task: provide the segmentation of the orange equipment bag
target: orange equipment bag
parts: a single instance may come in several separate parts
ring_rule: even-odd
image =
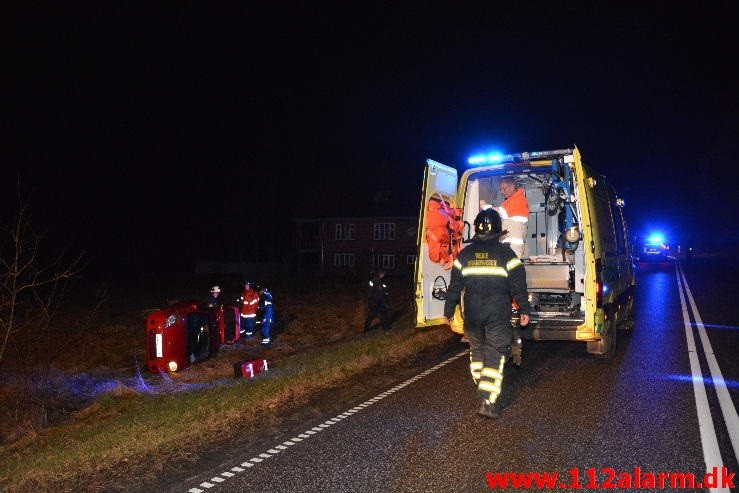
[[[462,218],[463,210],[459,208],[454,208],[439,194],[440,198],[430,197],[427,208],[426,231],[426,239],[429,250],[429,257],[431,261],[441,264],[442,268],[446,270],[451,269],[454,260],[461,249],[461,244],[464,225]]]

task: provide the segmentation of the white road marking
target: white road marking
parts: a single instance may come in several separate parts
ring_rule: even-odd
[[[411,378],[387,391],[386,391],[371,399],[346,411],[327,421],[283,443],[282,445],[293,445],[319,432],[365,408],[381,400],[396,391],[452,362],[465,354],[469,353],[469,349],[458,354]],[[278,445],[268,450],[269,453],[263,453],[240,464],[243,467],[250,468],[261,462],[265,459],[274,456],[268,454],[277,454],[282,450],[288,448]],[[238,475],[227,471],[209,480],[218,483],[223,483],[226,479]],[[206,481],[197,486],[201,488],[211,489],[217,485]],[[203,493],[204,490],[197,488],[190,488],[187,493]],[[240,474],[244,469],[238,467],[234,467],[229,470]]]
[[[698,354],[683,288],[687,294],[707,361],[718,397],[721,410],[735,454],[739,458],[739,418],[731,400],[702,321],[686,279],[680,265],[676,262],[676,271],[691,370],[698,417],[702,448],[707,472],[711,472],[714,466],[721,468],[723,464],[716,434],[707,397],[705,385],[698,358]],[[710,488],[710,492],[729,492],[729,488]]]

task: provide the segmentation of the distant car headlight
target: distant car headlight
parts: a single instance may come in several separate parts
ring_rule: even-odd
[[[165,323],[165,328],[169,327],[175,324],[176,320],[176,317],[173,313],[172,315],[168,316]]]

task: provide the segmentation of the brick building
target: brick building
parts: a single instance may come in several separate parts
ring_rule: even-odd
[[[297,268],[301,271],[315,271],[326,275],[365,276],[369,272],[381,267],[394,276],[409,276],[413,274],[417,245],[417,232],[418,218],[411,216],[375,216],[365,217],[297,218],[292,220],[296,224],[295,248]]]

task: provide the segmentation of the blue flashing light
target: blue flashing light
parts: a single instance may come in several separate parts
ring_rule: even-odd
[[[504,154],[494,151],[484,154],[476,155],[468,158],[468,163],[472,165],[479,165],[505,163],[513,163],[522,161],[527,162],[532,159],[543,159],[547,157],[555,158],[563,156],[572,155],[574,149],[560,149],[556,150],[533,152],[526,152],[510,154]]]
[[[509,156],[496,151],[490,152],[491,153],[476,155],[468,158],[468,163],[472,165],[476,165],[497,164],[502,162]]]
[[[664,238],[662,234],[656,233],[649,236],[647,241],[650,243],[655,244],[663,244],[664,240]]]

